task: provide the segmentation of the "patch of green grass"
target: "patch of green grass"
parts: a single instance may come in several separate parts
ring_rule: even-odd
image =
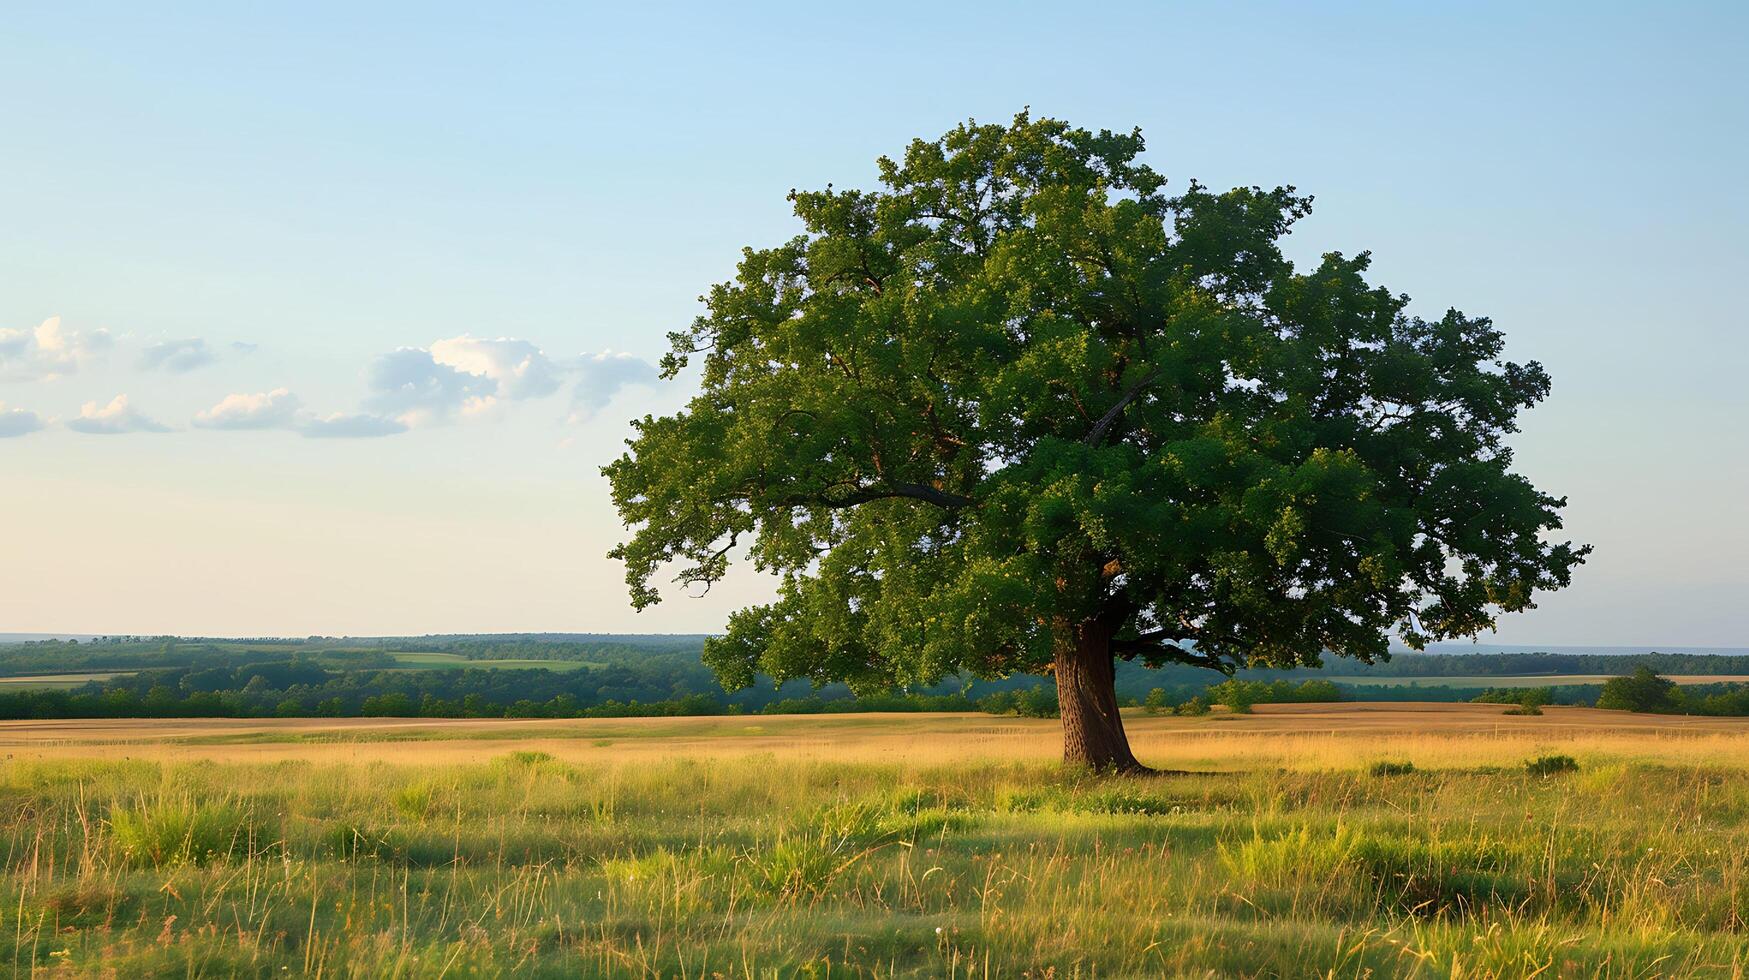
[[[409,820],[421,822],[432,816],[438,804],[438,790],[430,781],[421,781],[404,786],[394,794],[392,801],[394,810],[403,817]]]
[[[262,842],[246,814],[235,806],[223,801],[177,801],[161,800],[112,811],[109,817],[110,840],[115,854],[123,863],[153,867],[198,864],[236,855],[253,853]]]

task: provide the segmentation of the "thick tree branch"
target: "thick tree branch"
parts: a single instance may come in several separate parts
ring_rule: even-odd
[[[1131,640],[1115,640],[1111,641],[1111,649],[1115,655],[1127,660],[1150,654],[1160,655],[1176,662],[1212,669],[1230,676],[1234,672],[1236,665],[1213,656],[1172,643],[1151,642],[1139,639]]]
[[[853,506],[876,500],[898,498],[916,499],[945,509],[954,509],[972,506],[975,502],[972,498],[938,489],[927,485],[907,482],[890,482],[885,484],[858,488],[843,497],[822,500],[827,506],[836,507]]]
[[[1090,447],[1099,445],[1122,412],[1140,393],[1148,385],[1159,375],[1160,370],[1156,367],[1126,389],[1117,401],[1095,424],[1083,441]]]
[[[836,492],[830,487],[815,493],[797,494],[776,498],[770,502],[779,507],[802,506],[822,506],[830,508],[845,508],[885,499],[914,499],[946,509],[957,509],[974,506],[976,501],[969,497],[922,484],[906,482],[887,482],[870,485],[851,485],[842,492]]]

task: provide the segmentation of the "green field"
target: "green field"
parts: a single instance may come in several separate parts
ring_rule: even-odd
[[[1541,718],[1503,718],[1496,705],[1266,707],[1253,717],[1132,718],[1138,755],[1206,774],[1101,779],[1059,768],[1055,724],[978,716],[603,720],[584,722],[268,720],[12,723],[0,728],[0,959],[17,975],[731,977],[1579,976],[1740,975],[1749,964],[1749,724],[1554,708]],[[1578,771],[1533,775],[1525,761],[1553,753],[1574,757]],[[1378,761],[1413,763],[1411,771],[1373,774]]]
[[[393,652],[389,654],[404,666],[416,668],[545,669],[556,671],[570,671],[603,665],[586,661],[531,659],[471,659],[458,654],[437,652]]]
[[[0,691],[11,690],[42,690],[71,689],[96,681],[104,681],[127,675],[132,672],[104,671],[106,672],[86,672],[5,677],[0,677]]]

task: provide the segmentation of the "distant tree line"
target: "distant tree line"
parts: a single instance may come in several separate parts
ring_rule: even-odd
[[[1749,683],[1723,683],[1680,686],[1647,666],[1641,666],[1631,674],[1605,682],[1596,707],[1638,712],[1719,716],[1749,716]]]
[[[698,662],[705,637],[701,635],[494,634],[485,636],[439,635],[420,637],[327,641],[351,647],[409,652],[449,653],[473,660],[549,660],[573,662],[619,662],[629,658],[650,659],[676,658]]]
[[[949,677],[937,686],[857,699],[842,683],[816,689],[805,680],[726,693],[700,659],[701,636],[517,635],[398,638],[196,639],[169,637],[107,637],[85,641],[38,641],[0,646],[0,676],[116,671],[128,674],[69,690],[19,690],[0,694],[0,717],[307,716],[559,717],[740,712],[965,711],[1056,717],[1056,689],[1047,678],[1024,675],[989,681]],[[1463,654],[1402,656],[1366,669],[1375,675],[1426,678],[1434,683],[1395,686],[1349,684],[1308,671],[1241,671],[1229,679],[1205,669],[1177,665],[1157,670],[1122,662],[1116,686],[1120,703],[1192,715],[1214,703],[1240,712],[1255,704],[1301,701],[1479,701],[1521,705],[1525,687],[1486,689],[1440,683],[1442,678],[1533,672],[1622,674],[1621,683],[1606,698],[1605,685],[1555,685],[1548,687],[1548,703],[1623,706],[1629,710],[1749,715],[1749,685],[1725,683],[1678,688],[1660,676],[1659,667],[1691,674],[1749,672],[1749,657],[1688,655]],[[456,667],[412,669],[393,655],[407,652],[446,653],[477,661],[546,660],[581,665],[570,669]]]
[[[1342,674],[1401,677],[1517,676],[1543,674],[1624,675],[1642,666],[1665,674],[1714,675],[1749,674],[1749,655],[1723,654],[1661,653],[1630,654],[1495,653],[1397,654],[1387,661],[1367,666],[1342,664]]]
[[[1034,717],[1055,717],[1058,709],[1055,685],[1035,679],[980,693],[971,688],[943,693],[906,692],[860,697],[817,690],[798,696],[781,688],[735,692],[686,690],[686,677],[614,666],[573,670],[456,668],[336,670],[312,658],[232,665],[151,669],[70,690],[25,690],[0,693],[0,719],[30,719],[101,717],[311,717],[556,718],[745,713],[820,713],[862,711],[978,711]],[[1336,685],[1320,680],[1300,683],[1227,680],[1218,685],[1152,691],[1150,704],[1193,704],[1187,714],[1201,713],[1212,702],[1245,712],[1253,704],[1295,701],[1336,701],[1343,697]],[[1124,697],[1125,705],[1138,705],[1139,699]]]
[[[115,642],[40,641],[0,647],[0,677],[142,669],[227,667],[287,660],[285,650],[259,649],[241,645],[167,640]],[[324,651],[320,659],[331,666],[347,668],[387,668],[397,664],[393,657],[378,651]]]
[[[1542,705],[1557,704],[1593,706],[1604,709],[1649,713],[1721,716],[1749,716],[1749,682],[1723,682],[1708,684],[1679,685],[1646,665],[1639,665],[1630,673],[1613,678],[1600,685],[1582,685],[1490,688],[1471,698],[1472,702],[1513,705],[1528,709],[1520,713],[1537,714]]]

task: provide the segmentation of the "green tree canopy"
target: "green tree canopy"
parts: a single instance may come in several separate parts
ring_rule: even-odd
[[[1641,712],[1667,712],[1679,709],[1681,695],[1675,682],[1663,677],[1647,666],[1640,666],[1630,675],[1613,678],[1605,683],[1597,701],[1598,708]]]
[[[1141,133],[1093,132],[1022,113],[1009,126],[966,124],[878,163],[882,189],[791,192],[804,233],[774,248],[745,250],[735,278],[708,291],[705,314],[672,338],[666,377],[700,362],[700,391],[680,413],[637,421],[629,452],[603,469],[632,535],[617,548],[637,607],[659,601],[651,580],[663,568],[708,589],[743,547],[756,566],[782,576],[777,601],[735,614],[705,655],[728,687],[750,684],[755,674],[846,681],[861,691],[932,681],[951,673],[1053,672],[1059,686],[1069,761],[1135,767],[1112,694],[1113,657],[1211,667],[1316,665],[1326,652],[1373,661],[1414,609],[1425,627],[1410,642],[1473,634],[1567,581],[1588,549],[1549,539],[1563,503],[1513,472],[1505,436],[1550,387],[1541,366],[1504,361],[1502,335],[1489,321],[1452,310],[1432,321],[1407,314],[1407,298],[1367,282],[1368,256],[1331,253],[1303,273],[1284,258],[1278,243],[1312,203],[1291,188],[1213,191],[1194,183],[1175,194],[1143,163]]]

